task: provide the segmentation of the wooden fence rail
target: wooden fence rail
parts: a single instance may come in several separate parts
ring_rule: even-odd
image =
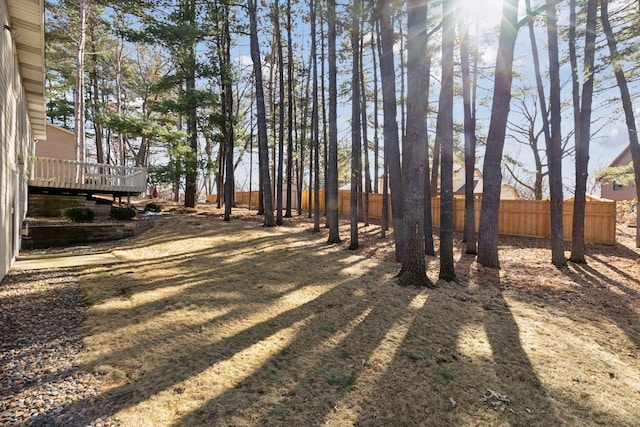
[[[500,207],[498,230],[500,234],[530,237],[551,238],[550,209],[550,200],[539,201],[533,200],[501,200]],[[585,240],[592,243],[615,244],[616,224],[616,201],[588,200],[586,204],[585,215]],[[572,234],[573,208],[573,200],[566,200],[563,207],[563,236],[565,240],[571,240]],[[369,219],[382,219],[382,194],[369,194]],[[454,198],[454,230],[464,230],[464,198]],[[350,191],[339,191],[338,204],[338,212],[347,216],[350,212]],[[440,205],[439,198],[432,198],[432,211],[433,225],[437,228],[440,224]],[[475,227],[478,232],[481,204],[481,200],[475,199]],[[309,210],[308,195],[308,190],[304,190],[302,200],[302,210]],[[320,210],[324,213],[324,191],[320,191]],[[391,218],[391,206],[389,208]]]
[[[236,205],[242,205],[251,206],[251,209],[257,209],[259,198],[259,191],[235,191],[235,201]],[[210,194],[206,196],[207,203],[217,203],[217,194]],[[296,197],[296,191],[297,190],[293,189],[292,200],[292,209],[297,209],[298,204]],[[286,210],[286,193],[283,189],[283,205]],[[274,209],[275,207],[275,200],[274,202]]]

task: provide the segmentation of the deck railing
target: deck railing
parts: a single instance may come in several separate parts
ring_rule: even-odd
[[[127,167],[114,165],[82,162],[76,161],[32,156],[29,160],[29,185],[36,187],[111,192],[130,193],[140,193],[146,191],[147,181],[146,168],[137,167]]]

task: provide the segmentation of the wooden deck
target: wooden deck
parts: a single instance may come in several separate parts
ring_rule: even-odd
[[[29,178],[29,186],[35,188],[66,191],[77,193],[81,192],[103,194],[126,195],[138,194],[144,192],[147,186],[147,176],[145,168],[137,167],[127,167],[104,164],[91,163],[59,159],[31,156],[28,164]]]

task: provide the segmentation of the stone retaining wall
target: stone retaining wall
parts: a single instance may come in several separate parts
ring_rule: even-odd
[[[96,204],[96,202],[91,200],[87,200],[85,196],[75,196],[36,194],[30,194],[28,198],[28,216],[36,217],[40,216],[49,217],[58,217],[62,216],[61,211],[68,208],[75,207],[84,207],[92,209],[97,216],[110,216],[110,204]]]

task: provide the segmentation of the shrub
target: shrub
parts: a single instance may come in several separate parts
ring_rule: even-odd
[[[131,220],[136,214],[135,209],[130,207],[121,207],[111,206],[111,217],[120,220]]]
[[[150,203],[146,205],[144,209],[144,212],[152,212],[157,213],[161,212],[161,206],[158,204],[154,203]]]
[[[94,220],[95,214],[93,210],[89,208],[81,207],[70,207],[72,208],[63,209],[61,214],[65,217],[69,218],[75,222],[91,222]]]

